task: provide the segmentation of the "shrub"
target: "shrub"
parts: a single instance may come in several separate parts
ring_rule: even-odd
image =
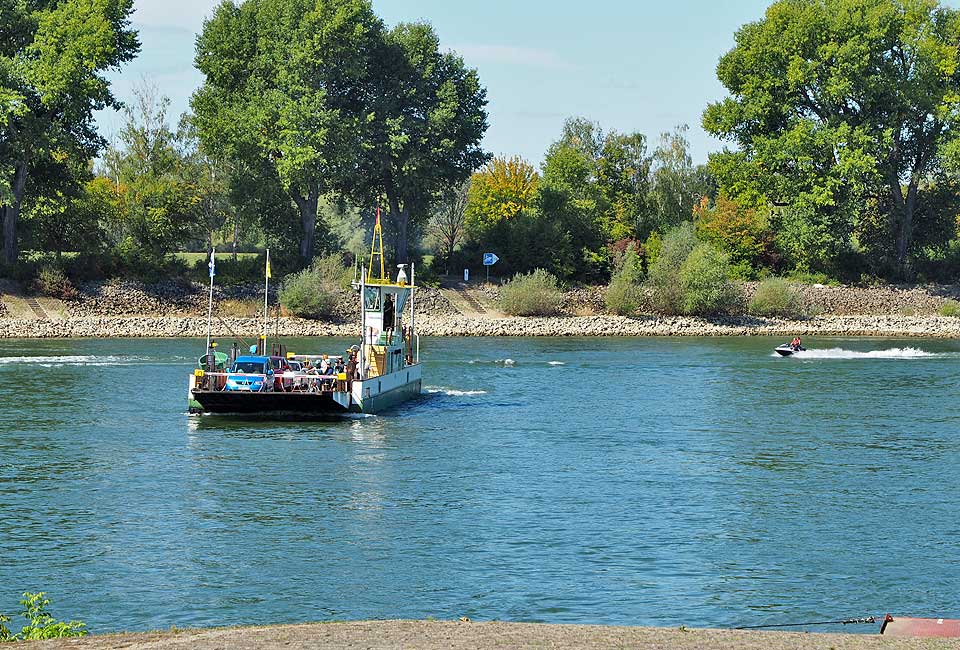
[[[683,289],[680,282],[679,273],[681,266],[697,245],[693,224],[688,222],[671,230],[664,236],[660,250],[649,270],[648,282],[653,290],[653,299],[656,306],[660,311],[670,314],[683,312]]]
[[[235,262],[230,252],[218,252],[216,256],[216,274],[215,281],[218,286],[243,285],[264,281],[265,259],[263,255],[240,255]],[[209,281],[209,256],[205,255],[201,258],[194,261],[189,275],[192,280],[205,283]],[[271,256],[271,262],[275,269],[278,265]]]
[[[800,314],[800,303],[797,294],[786,280],[781,278],[768,278],[759,284],[753,297],[749,302],[748,309],[750,314],[761,316],[776,316],[791,317]]]
[[[690,315],[701,315],[728,311],[736,301],[735,288],[729,279],[730,267],[728,256],[706,243],[701,243],[694,248],[680,267],[678,276],[682,294],[682,313]]]
[[[280,303],[287,312],[303,318],[318,319],[332,315],[338,302],[340,292],[347,281],[347,272],[339,255],[332,255],[317,260],[308,268],[285,278],[279,294]]]
[[[642,270],[639,256],[635,245],[631,244],[624,253],[618,271],[612,279],[604,295],[605,304],[608,312],[619,315],[626,316],[634,314],[640,306],[642,296],[639,284],[642,278]]]
[[[504,285],[501,291],[501,308],[508,314],[518,316],[544,316],[553,315],[559,312],[559,307],[562,296],[556,277],[542,269],[537,269],[528,274],[519,274]]]
[[[9,617],[0,615],[0,642],[52,639],[83,636],[87,634],[84,623],[77,621],[60,622],[55,619],[46,611],[51,602],[44,597],[44,592],[34,593],[24,592],[19,604],[24,608],[20,615],[28,621],[17,634],[12,634],[5,624],[11,621]]]
[[[77,291],[64,272],[59,268],[55,266],[45,266],[41,268],[34,284],[36,291],[42,295],[67,300],[75,299],[77,296]]]
[[[949,298],[942,306],[939,313],[943,316],[952,317],[960,317],[960,302]]]
[[[817,273],[801,271],[794,271],[788,275],[788,280],[794,283],[811,285],[820,284],[827,286],[840,286],[840,282],[824,273]]]
[[[609,285],[604,294],[605,305],[608,312],[614,314],[622,316],[629,316],[635,314],[641,304],[642,298],[641,288],[634,284],[615,277]]]

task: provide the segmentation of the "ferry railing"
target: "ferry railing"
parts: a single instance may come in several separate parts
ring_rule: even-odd
[[[253,373],[240,373],[210,372],[202,371],[195,371],[197,389],[219,392],[277,392],[300,393],[316,393],[348,390],[348,381],[337,375],[320,375],[305,373],[283,373],[270,375]],[[261,380],[258,390],[248,390],[226,391],[226,378],[242,378],[246,379]],[[277,385],[278,379],[280,383],[279,389]]]

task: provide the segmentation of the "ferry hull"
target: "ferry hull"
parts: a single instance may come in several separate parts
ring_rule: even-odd
[[[191,410],[196,412],[213,413],[298,413],[314,415],[332,415],[344,413],[348,410],[335,401],[332,394],[271,392],[213,391],[192,390]]]
[[[189,408],[192,413],[235,414],[258,414],[285,413],[324,416],[335,416],[350,413],[376,414],[394,407],[421,394],[421,367],[417,364],[393,373],[352,383],[352,391],[319,393],[301,392],[281,392],[213,391],[196,389],[192,380],[189,395]]]

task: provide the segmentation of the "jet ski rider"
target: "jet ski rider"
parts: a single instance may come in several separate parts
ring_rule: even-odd
[[[800,351],[802,348],[801,340],[799,336],[796,336],[791,342],[790,347],[795,351]]]

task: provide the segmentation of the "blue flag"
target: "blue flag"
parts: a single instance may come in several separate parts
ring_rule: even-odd
[[[215,275],[215,249],[211,252],[210,259],[208,264],[209,270],[209,275],[212,279]]]

